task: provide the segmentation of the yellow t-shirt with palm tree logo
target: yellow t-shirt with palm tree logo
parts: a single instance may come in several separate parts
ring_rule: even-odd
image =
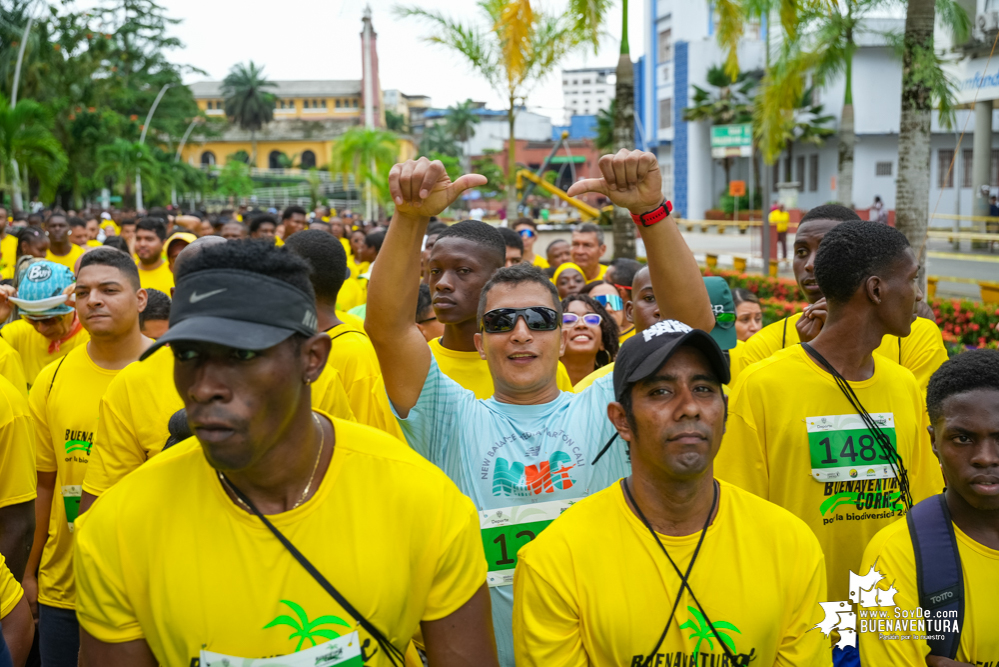
[[[722,641],[734,655],[749,657],[741,664],[818,666],[832,663],[828,640],[812,627],[824,618],[819,602],[827,600],[824,558],[816,538],[802,521],[775,505],[724,482],[719,482],[719,510],[707,531],[688,581],[701,609],[685,588],[664,640],[650,660],[680,589],[680,579],[649,531],[628,505],[620,482],[576,503],[519,551],[514,580],[513,633],[517,667],[560,665],[603,667],[638,665],[727,665]],[[700,530],[684,537],[658,536],[680,571],[686,572],[700,537]],[[711,632],[709,619],[718,634]]]
[[[84,479],[98,422],[100,400],[109,384],[120,371],[101,368],[91,360],[85,345],[74,349],[62,359],[46,366],[39,374],[29,396],[29,405],[35,426],[38,472],[56,472],[48,535],[40,562],[38,581],[38,602],[50,606],[73,610],[75,603],[75,587],[72,567],[74,524],[78,514]]]
[[[76,563],[78,590],[77,615],[82,628],[100,641],[116,643],[144,638],[161,665],[188,665],[204,651],[247,658],[288,655],[358,631],[366,666],[385,667],[391,663],[365,630],[303,568],[257,517],[240,508],[227,496],[214,469],[208,464],[199,442],[194,437],[155,457],[110,489],[78,521]],[[296,509],[267,517],[337,590],[399,649],[404,651],[423,621],[439,620],[460,608],[485,584],[486,568],[476,508],[441,471],[399,441],[377,429],[335,419],[334,456],[313,497]]]

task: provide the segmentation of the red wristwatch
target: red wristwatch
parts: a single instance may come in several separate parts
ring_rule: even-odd
[[[646,227],[651,226],[665,219],[671,212],[673,208],[670,200],[664,199],[662,203],[656,208],[644,213],[638,215],[630,214],[635,224]]]

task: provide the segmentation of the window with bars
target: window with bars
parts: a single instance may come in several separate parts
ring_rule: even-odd
[[[964,149],[962,152],[962,169],[961,188],[972,188],[972,181],[973,150],[969,149]]]
[[[938,188],[943,189],[953,188],[953,173],[950,166],[954,156],[954,150],[950,149],[940,149],[938,152]],[[996,164],[996,152],[993,150],[993,168]]]
[[[875,176],[891,176],[893,168],[893,163],[889,161],[885,161],[881,162],[877,162],[875,168]]]
[[[798,156],[796,159],[796,179],[799,191],[803,191],[804,189],[806,173],[805,172],[806,161],[805,156]]]
[[[660,100],[659,105],[659,129],[668,129],[672,127],[672,98],[668,99]]]
[[[815,154],[808,157],[810,162],[809,169],[808,190],[815,193],[818,189],[819,167],[819,155]]]

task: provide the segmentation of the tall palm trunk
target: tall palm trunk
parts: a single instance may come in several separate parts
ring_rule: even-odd
[[[506,220],[505,225],[510,226],[517,217],[518,197],[516,188],[515,131],[515,98],[511,92],[508,101],[508,134],[506,188]]]
[[[634,74],[628,39],[628,0],[622,0],[623,27],[619,60],[616,71],[615,110],[613,137],[615,151],[622,149],[633,150],[635,146],[634,129],[635,120],[634,97]],[[636,257],[635,226],[627,209],[615,206],[613,212],[614,258],[634,258]]]
[[[925,267],[925,246],[929,209],[927,193],[930,189],[931,125],[932,104],[931,91],[918,71],[920,61],[925,62],[925,55],[932,54],[934,45],[933,34],[935,13],[934,0],[909,0],[905,25],[900,130],[898,148],[898,175],[896,185],[896,227],[906,235],[911,246],[917,251],[920,268],[919,280],[924,291],[926,286]]]
[[[255,134],[255,130],[251,130],[251,152],[250,167],[253,168],[257,167],[257,142]]]
[[[847,29],[847,51],[845,67],[845,86],[844,103],[841,116],[838,155],[837,199],[841,205],[853,207],[853,183],[855,135],[854,114],[852,95],[852,59],[854,49],[852,35],[852,29]]]

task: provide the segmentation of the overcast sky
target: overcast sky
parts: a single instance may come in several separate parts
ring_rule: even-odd
[[[252,60],[265,67],[265,75],[272,79],[359,79],[361,75],[360,29],[364,4],[363,0],[247,0],[237,3],[214,0],[160,0],[168,15],[183,21],[175,30],[186,46],[170,55],[174,61],[203,69],[208,75],[186,75],[185,82],[223,78],[233,63]],[[397,19],[391,10],[400,0],[371,0],[374,27],[377,33],[381,88],[398,89],[404,93],[429,95],[434,106],[443,107],[468,98],[486,102],[490,108],[506,108],[500,96],[470,70],[458,56],[423,40],[431,30],[417,19]],[[610,14],[607,33],[596,56],[591,48],[570,56],[562,63],[564,68],[616,66],[621,34],[621,8],[618,0]],[[532,89],[528,98],[528,107],[561,123],[563,115],[560,69]],[[477,20],[480,13],[473,0],[421,0],[455,19]],[[629,42],[633,59],[644,53],[644,3],[631,2]],[[566,0],[542,0],[548,9],[564,11]]]

